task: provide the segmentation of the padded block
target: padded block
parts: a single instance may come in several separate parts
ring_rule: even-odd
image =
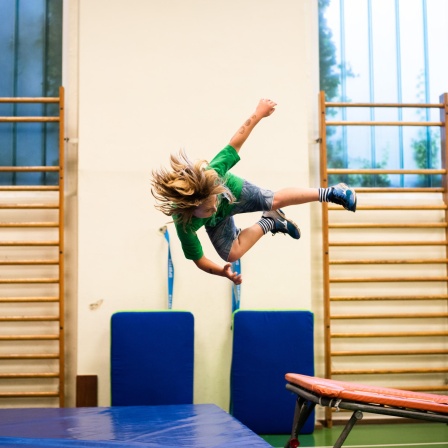
[[[6,448],[128,448],[268,448],[272,446],[255,434],[223,410],[212,404],[191,405],[186,405],[78,408],[54,408],[0,409],[0,447]]]
[[[308,311],[256,311],[240,310],[234,313],[233,338],[233,348],[231,374],[231,412],[233,416],[258,434],[289,434],[293,420],[296,398],[294,394],[286,390],[284,377],[287,372],[301,373],[310,376],[314,375],[314,355],[313,314]],[[300,432],[307,434],[314,432],[314,411]]]
[[[111,400],[112,406],[123,406],[185,404],[193,404],[194,341],[194,317],[190,312],[174,311],[156,311],[154,312],[123,312],[115,313],[111,319]]]

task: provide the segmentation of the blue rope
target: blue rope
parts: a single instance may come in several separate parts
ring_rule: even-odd
[[[241,290],[241,285],[237,285],[233,284],[232,291],[232,313],[238,310],[240,306]],[[238,274],[241,274],[241,261],[240,259],[232,263],[232,270]]]
[[[174,268],[172,260],[171,252],[170,247],[170,240],[169,233],[167,227],[161,229],[167,242],[168,246],[168,260],[167,264],[168,280],[168,309],[172,309],[173,296],[174,280]]]

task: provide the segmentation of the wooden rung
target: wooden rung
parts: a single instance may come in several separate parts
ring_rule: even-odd
[[[327,174],[343,174],[347,175],[356,174],[370,174],[374,175],[385,174],[398,174],[402,175],[407,174],[432,175],[442,174],[446,174],[446,169],[359,169],[337,168],[327,168]]]
[[[383,246],[447,246],[447,240],[433,241],[429,240],[427,241],[341,241],[329,242],[329,246],[340,247],[351,247],[374,246],[378,247]]]
[[[356,187],[356,192],[363,193],[423,193],[442,193],[446,190],[442,187],[431,187],[425,188],[423,187],[419,188],[405,187],[401,188],[385,187],[384,188],[378,187]]]
[[[402,356],[413,355],[411,356],[419,355],[444,355],[448,354],[448,349],[433,349],[429,350],[376,350],[354,351],[349,350],[345,351],[339,351],[331,352],[331,356]]]
[[[58,241],[0,241],[0,246],[5,246],[9,247],[18,246],[56,246],[60,245]]]
[[[366,338],[389,337],[427,337],[448,336],[448,331],[427,331],[425,332],[386,332],[352,333],[332,333],[331,336],[333,338]]]
[[[335,107],[342,107],[346,108],[353,107],[358,107],[365,108],[363,107],[374,108],[439,108],[444,109],[444,103],[367,103],[345,102],[325,102],[325,106],[328,108]]]
[[[0,297],[0,303],[38,303],[57,302],[59,301],[59,297]]]
[[[57,392],[1,392],[0,394],[0,398],[48,398],[59,397],[59,393]]]
[[[377,296],[336,296],[330,297],[330,301],[392,301],[402,301],[419,300],[423,301],[444,300],[448,300],[448,294],[441,294],[439,295],[411,295]]]
[[[59,321],[59,317],[57,316],[0,316],[0,322],[25,322],[44,321]]]
[[[0,341],[15,341],[34,340],[38,340],[42,341],[47,340],[58,340],[60,335],[54,334],[50,335],[0,335]]]
[[[3,360],[37,360],[46,359],[44,360],[53,359],[58,359],[60,358],[59,354],[0,354],[0,359]]]
[[[59,166],[0,166],[0,172],[53,172],[61,170]]]
[[[29,372],[31,373],[0,373],[0,379],[24,379],[45,378],[57,378],[59,377],[59,373],[51,372],[33,373]]]
[[[443,127],[443,122],[433,122],[419,121],[415,122],[409,121],[399,121],[395,122],[379,121],[349,121],[345,120],[343,121],[327,121],[325,126],[392,126],[399,127],[406,126],[431,127],[435,126],[439,127]]]
[[[15,222],[1,223],[0,221],[0,228],[54,228],[59,226],[59,222]]]
[[[330,319],[340,320],[341,319],[386,319],[395,318],[399,319],[404,318],[418,318],[416,319],[425,318],[444,318],[448,317],[448,313],[444,312],[442,313],[395,313],[385,314],[387,313],[380,314],[376,314],[370,313],[361,315],[357,314],[331,315]]]
[[[432,223],[332,223],[328,224],[328,228],[335,229],[368,229],[372,228],[377,229],[390,229],[397,228],[395,229],[408,228],[448,228],[448,223],[444,222],[434,222]]]
[[[445,210],[447,210],[447,204],[431,205],[427,205],[420,204],[422,205],[358,205],[356,209],[357,211],[366,210],[372,210],[395,211],[410,211],[408,210],[417,211]],[[328,210],[335,211],[345,210],[342,206],[331,205],[333,206],[328,206]]]
[[[20,191],[46,191],[44,192],[51,191],[59,191],[59,186],[0,186],[0,191],[6,191],[4,192],[13,191],[15,192]]]
[[[50,284],[59,283],[59,279],[57,278],[23,278],[21,279],[0,279],[0,284]]]
[[[0,209],[21,209],[19,210],[26,209],[57,209],[59,208],[59,204],[0,204]]]
[[[59,264],[59,259],[47,260],[41,259],[43,260],[0,260],[0,266],[21,265],[55,265]]]
[[[359,369],[333,370],[332,373],[334,375],[347,375],[370,374],[400,374],[433,373],[444,373],[448,372],[448,367],[437,368],[436,367],[426,368],[417,368],[401,369],[397,368],[383,369]]]
[[[334,278],[330,278],[329,281],[331,283],[367,283],[400,282],[444,282],[448,281],[448,276],[444,276],[432,277],[428,276],[424,277],[418,277],[415,276],[411,277],[370,277]]]
[[[59,97],[4,97],[0,98],[0,103],[57,103],[61,100],[60,99]]]
[[[0,117],[0,122],[13,123],[26,123],[43,122],[41,123],[48,122],[59,122],[60,118],[56,116],[30,116],[24,117],[26,116],[16,117],[7,117],[4,116]]]
[[[438,259],[363,259],[365,260],[350,259],[330,260],[329,263],[331,265],[346,265],[350,264],[363,265],[368,265],[375,264],[379,265],[388,264],[394,265],[405,264],[448,264],[448,258],[440,258]]]

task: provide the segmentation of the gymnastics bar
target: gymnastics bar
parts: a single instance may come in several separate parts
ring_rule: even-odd
[[[295,448],[299,447],[298,435],[301,428],[317,404],[328,408],[343,409],[354,411],[333,447],[340,448],[343,444],[356,422],[363,418],[363,412],[437,422],[448,423],[448,396],[380,387],[313,377],[288,372],[285,376],[287,382],[286,388],[297,395],[296,405],[291,436],[284,448]]]
[[[417,355],[412,348],[430,338],[433,350],[443,350],[448,334],[444,325],[447,319],[446,310],[440,308],[442,299],[446,301],[446,288],[448,280],[448,185],[448,129],[446,125],[448,114],[448,93],[441,95],[437,104],[403,103],[371,103],[326,102],[325,92],[319,92],[319,134],[321,187],[328,187],[332,176],[345,176],[346,182],[357,184],[360,175],[378,185],[370,187],[355,186],[358,196],[357,213],[338,216],[344,208],[326,203],[322,204],[322,251],[323,277],[325,378],[331,378],[335,375],[375,375],[381,385],[379,375],[393,373],[397,384],[412,372],[417,373],[412,391],[440,392],[448,390],[448,386],[442,383],[445,372],[440,371],[432,350],[421,350],[416,365],[411,369],[396,368],[397,363],[408,365],[407,355]],[[420,168],[409,166],[403,161],[397,166],[384,169],[374,163],[369,167],[334,167],[328,160],[327,130],[349,133],[364,125],[363,132],[371,133],[367,150],[373,150],[375,145],[374,135],[380,131],[396,133],[401,146],[403,134],[413,125],[420,132],[429,132],[428,127],[440,134],[440,160],[436,163],[428,163]],[[402,115],[393,111],[398,118],[391,122],[377,121],[383,108],[397,109],[404,114],[413,108],[425,112],[421,118],[432,121],[418,121],[420,117],[411,121],[401,121]],[[400,179],[400,187],[381,186],[376,176],[390,176]],[[379,324],[385,328],[395,325],[390,319],[401,320],[403,331],[376,332]],[[352,368],[353,357],[366,359],[367,368],[361,370]],[[409,176],[419,176],[426,180],[423,185],[408,185]],[[371,313],[354,313],[364,302],[371,306]],[[325,424],[331,427],[332,411],[328,406],[325,410]],[[374,339],[380,338],[387,345],[378,350],[373,350]],[[408,303],[400,314],[397,306],[400,299]],[[438,333],[427,331],[428,321],[439,329]],[[400,345],[397,338],[406,338],[409,348]],[[424,265],[422,271],[429,274],[415,276],[419,265]],[[415,289],[415,295],[405,295],[405,291]],[[352,349],[352,342],[356,337],[356,349]],[[437,267],[432,276],[431,265]],[[388,131],[380,126],[393,127]],[[405,150],[404,145],[401,149],[403,158]],[[426,115],[430,108],[434,114]],[[330,113],[338,110],[337,116]],[[386,270],[390,275],[382,275]],[[338,376],[341,381],[347,378]]]
[[[11,378],[50,378],[52,382],[45,385],[46,391],[35,390],[39,387],[37,382],[30,383],[34,391],[17,384],[14,391],[0,391],[0,398],[10,400],[18,398],[36,398],[54,401],[57,397],[61,408],[65,406],[65,266],[65,210],[65,181],[64,177],[65,165],[65,91],[61,85],[58,97],[0,97],[0,104],[7,104],[12,109],[11,105],[40,104],[44,112],[43,116],[23,116],[19,110],[8,116],[0,116],[0,124],[13,125],[21,123],[55,123],[58,130],[58,156],[57,166],[0,166],[0,173],[53,173],[58,180],[56,185],[19,185],[0,185],[1,201],[0,210],[8,210],[7,220],[0,223],[0,248],[8,247],[19,255],[23,247],[36,247],[36,256],[31,259],[11,259],[3,256],[0,264],[4,266],[15,266],[15,270],[20,273],[14,278],[2,278],[0,284],[16,284],[25,297],[1,296],[0,303],[6,303],[15,310],[14,316],[2,315],[0,321],[16,322],[19,326],[16,330],[31,322],[36,328],[35,334],[22,334],[0,335],[0,343],[8,344],[12,341],[33,341],[26,344],[28,353],[18,353],[6,347],[0,357],[3,361],[0,382],[4,379],[10,384]],[[52,210],[57,217],[51,222],[31,219],[25,222],[21,218],[15,219],[16,211],[23,215],[23,210]],[[44,304],[50,302],[57,304],[57,312],[52,308],[41,315],[24,317],[21,311],[23,303],[39,303]],[[23,271],[22,266],[41,266],[49,264],[55,265],[56,274],[50,278],[29,278],[29,273]],[[47,240],[43,235],[37,240],[31,240],[27,237],[29,229],[54,228],[55,239]],[[38,360],[45,372],[28,373],[24,360]],[[10,197],[2,192],[35,192],[32,203],[28,203],[27,196],[14,196],[14,202],[3,200]],[[39,284],[52,284],[52,296],[38,296],[40,289]],[[16,228],[17,239],[4,238],[3,229]],[[48,330],[35,322],[54,322],[54,331]],[[46,359],[55,359],[59,366],[49,369]],[[47,111],[55,115],[48,116],[44,106],[53,105],[54,112]],[[16,370],[12,374],[7,364],[14,360]],[[50,348],[40,341],[55,341]],[[41,197],[40,192],[56,192],[49,197],[45,194]],[[20,176],[15,183],[25,183]]]

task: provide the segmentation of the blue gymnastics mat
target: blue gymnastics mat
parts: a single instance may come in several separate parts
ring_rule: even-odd
[[[0,409],[0,444],[2,448],[22,447],[31,448],[51,447],[92,448],[134,447],[147,448],[177,448],[181,447],[200,448],[233,448],[242,447],[265,448],[270,445],[220,408],[211,404],[201,405],[131,406],[102,408],[66,408]]]
[[[233,332],[233,348],[231,372],[231,414],[257,434],[289,434],[292,426],[296,397],[285,389],[285,373],[296,372],[311,376],[314,375],[314,333],[313,314],[308,311],[258,311],[240,310],[234,313]],[[313,433],[315,418],[314,411],[302,429],[303,434]]]
[[[111,406],[167,405],[176,404],[193,404],[194,348],[194,317],[190,312],[180,311],[155,311],[151,312],[119,312],[114,314],[111,319]]]

